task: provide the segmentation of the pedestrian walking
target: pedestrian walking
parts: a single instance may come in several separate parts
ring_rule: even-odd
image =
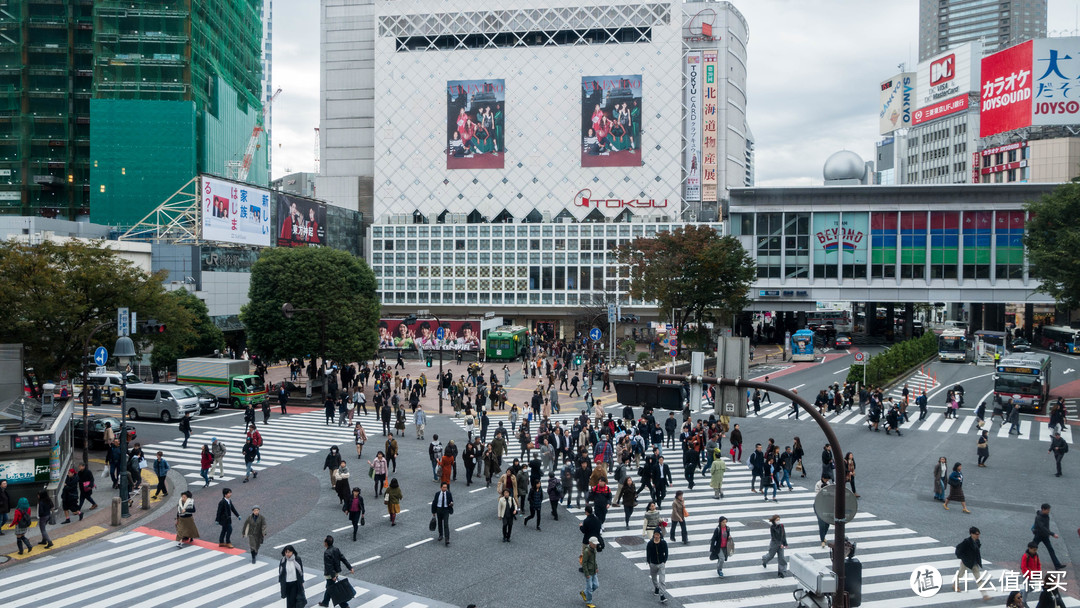
[[[96,509],[98,505],[92,496],[96,483],[93,473],[89,470],[85,464],[80,463],[78,466],[79,496],[79,501],[78,510],[81,512],[86,501],[91,503],[90,510]]]
[[[1061,589],[1064,589],[1063,573],[1056,573],[1052,572],[1047,574],[1035,608],[1065,608],[1064,600],[1061,594]]]
[[[232,523],[231,515],[235,515],[238,522],[241,518],[231,500],[232,491],[228,488],[223,488],[222,493],[222,498],[218,503],[215,522],[222,527],[219,536],[219,547],[234,548],[231,543]]]
[[[453,497],[450,491],[448,482],[444,482],[440,484],[440,489],[435,495],[431,504],[431,513],[436,520],[438,533],[439,533],[438,541],[445,541],[445,546],[449,546],[450,542],[450,533],[449,516],[453,514]]]
[[[354,430],[354,438],[357,455],[357,459],[361,459],[363,447],[367,440],[366,432],[361,422],[356,422]]]
[[[271,414],[271,408],[270,401],[267,399],[263,401],[263,402],[261,407],[264,421],[264,425],[268,424]]]
[[[945,501],[945,492],[948,487],[947,480],[949,473],[949,469],[946,458],[943,455],[934,466],[933,477],[933,495],[935,500],[941,501]]]
[[[1036,514],[1032,530],[1034,535],[1031,542],[1044,544],[1056,570],[1062,570],[1064,566],[1057,557],[1053,547],[1050,541],[1051,538],[1058,538],[1058,535],[1054,533],[1050,530],[1050,515],[1051,505],[1047,503],[1043,503]]]
[[[672,503],[671,522],[671,530],[670,535],[672,543],[676,541],[676,527],[681,528],[682,540],[683,545],[688,544],[688,537],[685,519],[689,515],[686,508],[682,490],[675,492],[675,497]]]
[[[213,456],[208,445],[207,444],[203,444],[200,455],[200,474],[204,481],[204,488],[208,486],[213,478],[209,476],[209,473],[213,463]]]
[[[401,502],[403,498],[403,494],[398,481],[396,477],[390,480],[389,485],[383,494],[383,501],[387,508],[392,527],[396,525],[396,518],[401,512]]]
[[[1038,554],[1038,543],[1034,541],[1028,543],[1026,550],[1022,556],[1020,561],[1021,565],[1021,574],[1024,580],[1023,599],[1026,603],[1027,596],[1029,591],[1041,585],[1043,579],[1042,572],[1041,561]]]
[[[416,440],[424,440],[424,433],[426,425],[426,414],[422,408],[417,408],[414,414],[414,424],[416,432]]]
[[[980,530],[972,525],[969,529],[969,537],[960,542],[955,549],[955,554],[961,563],[955,576],[953,588],[954,592],[959,592],[958,582],[962,580],[966,582],[969,572],[976,582],[982,580],[983,574],[981,551]],[[983,589],[982,594],[984,601],[991,599],[987,590]]]
[[[949,510],[948,505],[950,501],[956,501],[961,502],[964,513],[971,513],[966,506],[966,499],[963,492],[963,481],[962,464],[958,462],[953,465],[952,471],[949,475],[948,479],[949,493],[944,502],[944,509]]]
[[[850,485],[853,493],[855,497],[860,497],[856,490],[855,481],[856,463],[852,452],[848,452],[845,456],[845,464],[847,479],[847,481]]]
[[[595,604],[593,604],[593,594],[599,587],[598,577],[597,550],[599,543],[599,537],[593,536],[588,539],[588,543],[583,551],[582,558],[582,571],[585,577],[584,588],[580,595],[585,602],[587,608],[595,608]]]
[[[166,484],[167,474],[171,467],[168,462],[164,459],[162,451],[157,451],[155,460],[153,464],[153,469],[158,481],[153,498],[157,499],[160,494],[168,497],[168,492]]]
[[[213,458],[213,469],[216,473],[216,477],[224,477],[223,459],[227,452],[224,443],[218,441],[217,438],[212,438],[211,451]],[[215,476],[212,474],[210,478],[212,482]]]
[[[336,472],[335,490],[339,498],[339,503],[344,504],[351,497],[350,480],[350,473],[345,460],[342,459]]]
[[[260,547],[264,540],[267,533],[267,524],[266,519],[261,513],[260,506],[256,505],[252,507],[252,512],[244,521],[242,527],[242,534],[248,541],[251,554],[251,560],[254,565]]]
[[[4,535],[2,528],[4,524],[6,524],[11,507],[11,498],[8,492],[8,481],[5,479],[0,481],[0,536]]]
[[[336,479],[336,473],[342,459],[337,445],[335,445],[330,447],[329,453],[327,455],[324,460],[324,465],[323,469],[329,471],[329,483],[331,490],[335,489]]]
[[[250,478],[257,478],[258,472],[253,470],[253,466],[258,454],[258,449],[255,445],[252,437],[247,437],[244,446],[240,449],[244,460],[246,473],[242,483],[247,483]]]
[[[284,415],[287,413],[287,405],[289,397],[289,392],[286,386],[284,380],[280,385],[278,396],[279,405],[281,414]]]
[[[1014,429],[1017,436],[1022,435],[1019,427],[1020,423],[1020,403],[1012,403],[1012,406],[1009,412],[1008,417],[1010,428],[1007,435],[1013,435]]]
[[[502,524],[502,530],[503,542],[510,542],[513,525],[517,512],[516,503],[512,495],[511,489],[507,487],[503,489],[498,500],[497,515]]]
[[[350,574],[354,573],[353,567],[350,563],[344,556],[339,549],[334,546],[334,538],[328,534],[324,540],[324,554],[323,558],[324,574],[326,581],[326,588],[322,600],[318,605],[324,607],[328,607],[331,597],[331,589],[337,582],[342,570],[340,566],[347,568]],[[348,602],[338,604],[343,608],[348,608]]]
[[[374,481],[374,486],[375,496],[379,496],[383,492],[384,484],[388,474],[388,465],[383,451],[378,451],[374,461],[368,461],[369,467],[369,475]]]
[[[988,446],[989,444],[988,431],[982,431],[982,432],[978,439],[977,446],[978,467],[986,467],[985,463],[989,456],[989,451]]]
[[[388,464],[391,468],[391,472],[396,473],[397,458],[399,451],[398,443],[396,439],[392,434],[387,439],[384,446],[384,454]]]
[[[654,530],[663,528],[666,522],[662,522],[660,513],[656,502],[649,502],[644,513],[643,520],[643,530],[642,537],[648,539],[652,537]]]
[[[32,550],[33,546],[25,536],[31,524],[31,513],[28,500],[24,497],[19,497],[11,524],[9,524],[9,528],[14,528],[14,532],[16,536],[18,548],[18,556],[24,553],[23,548],[25,545],[27,554]]]
[[[763,568],[767,569],[768,563],[775,555],[778,559],[778,577],[783,578],[787,570],[788,564],[784,551],[787,547],[786,533],[783,524],[780,523],[780,515],[773,515],[770,519],[771,524],[770,531],[770,540],[768,552],[763,556],[761,560]]]
[[[1062,469],[1061,465],[1064,455],[1068,452],[1069,448],[1068,444],[1061,436],[1060,432],[1055,432],[1050,444],[1050,448],[1047,452],[1053,455],[1056,465],[1056,477],[1062,477]]]
[[[185,542],[190,544],[194,539],[199,538],[199,532],[193,517],[196,509],[191,491],[183,491],[178,502],[175,528],[176,532],[177,547],[182,547]]]
[[[667,600],[666,585],[666,564],[668,557],[668,547],[661,530],[655,530],[651,542],[647,543],[646,558],[651,581],[654,586],[654,595],[659,595],[659,601],[664,604]]]
[[[535,517],[536,521],[536,530],[540,531],[541,510],[544,498],[544,493],[541,485],[541,481],[537,478],[532,484],[527,495],[527,501],[529,508],[529,515],[523,521],[523,525],[527,526],[529,521]]]
[[[183,450],[187,448],[187,444],[192,432],[189,413],[185,413],[179,423],[179,431],[183,434],[184,438],[182,445]]]
[[[733,540],[730,536],[730,529],[727,524],[727,518],[720,515],[717,527],[714,531],[710,543],[710,548],[709,559],[717,562],[717,575],[723,579],[723,564],[735,553],[735,546]]]
[[[817,520],[819,531],[819,539],[821,543],[821,547],[824,548],[827,546],[826,537],[830,527],[830,524],[818,516]],[[815,484],[815,493],[819,493],[830,484],[830,479],[823,477]]]
[[[302,561],[292,544],[285,546],[282,550],[278,568],[278,580],[280,588],[281,597],[286,600],[286,608],[305,608],[308,600],[304,591],[304,574]]]
[[[80,522],[83,518],[83,514],[79,506],[79,483],[75,468],[70,468],[64,480],[64,484],[61,493],[61,504],[64,511],[65,519],[61,524],[66,524],[71,523],[70,514],[78,514]]]
[[[48,534],[47,527],[51,525],[55,525],[54,504],[49,495],[49,491],[42,489],[38,494],[37,513],[38,511],[38,523],[41,536],[41,541],[37,544],[44,545],[47,550],[53,547],[53,543]]]
[[[355,486],[352,490],[350,498],[343,504],[342,509],[346,514],[352,524],[353,530],[353,535],[352,540],[355,542],[357,538],[358,527],[364,525],[365,507],[360,488]]]
[[[723,498],[722,486],[724,476],[726,472],[726,461],[721,457],[719,448],[717,449],[713,458],[712,464],[709,469],[710,475],[710,486],[713,490],[714,494],[714,499],[719,499]]]

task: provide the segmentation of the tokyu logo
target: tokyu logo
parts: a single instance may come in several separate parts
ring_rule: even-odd
[[[930,85],[933,86],[949,81],[955,77],[955,54],[951,54],[930,64]]]

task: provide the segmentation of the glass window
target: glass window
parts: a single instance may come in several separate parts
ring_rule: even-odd
[[[873,212],[870,217],[871,231],[871,278],[894,278],[896,274],[898,218],[896,212]]]
[[[964,211],[963,216],[963,233],[962,237],[963,249],[963,279],[990,279],[990,261],[993,220],[993,211]]]
[[[566,289],[566,269],[562,266],[558,266],[554,268],[554,289],[558,290],[562,290]]]
[[[960,212],[931,212],[930,217],[930,279],[956,279],[958,275],[960,230]]]
[[[550,267],[542,267],[542,289],[547,290],[552,289],[553,277],[553,269]]]
[[[537,266],[530,266],[529,269],[529,290],[535,290],[540,289],[540,268]]]

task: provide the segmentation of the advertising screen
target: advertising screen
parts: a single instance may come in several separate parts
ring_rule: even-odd
[[[684,130],[686,137],[686,148],[684,153],[685,189],[685,200],[693,203],[701,200],[701,99],[702,77],[701,71],[702,57],[702,52],[689,52],[686,58],[684,92],[684,103],[685,107]]]
[[[981,62],[980,115],[980,137],[987,137],[995,134],[1020,128],[1030,126],[1032,117],[1032,41],[1028,41],[983,58]]]
[[[640,140],[642,112],[642,75],[583,76],[581,83],[581,135],[582,139],[581,160],[582,167],[616,167],[641,165],[641,151]]]
[[[287,247],[324,245],[326,241],[326,205],[318,201],[290,195],[280,192],[274,192],[273,197],[276,210],[277,223],[276,228],[276,245]]]
[[[206,240],[262,246],[271,246],[270,208],[270,192],[239,183],[202,175],[200,188],[202,223],[202,237]]]
[[[1080,50],[1080,37],[1064,37],[1034,40],[1032,58],[1032,104],[1033,110],[1032,125],[1067,125],[1080,123]]]
[[[918,64],[915,89],[917,102],[915,107],[922,108],[936,105],[947,100],[979,90],[979,82],[981,44],[971,42],[946,51]]]
[[[905,72],[881,83],[880,88],[879,119],[879,134],[884,135],[897,130],[910,127],[915,93],[915,73]]]
[[[456,80],[447,82],[447,169],[500,169],[504,167],[505,137],[504,122],[505,100],[505,87],[503,79],[486,80]]]
[[[400,319],[382,319],[379,323],[379,349],[415,349],[417,344],[424,350],[478,350],[480,346],[480,320],[442,320],[443,338],[438,338],[438,323],[434,320],[420,320],[411,326],[407,325]]]

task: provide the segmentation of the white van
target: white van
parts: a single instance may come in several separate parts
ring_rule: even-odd
[[[102,392],[102,402],[110,402],[114,404],[121,404],[124,380],[129,386],[142,383],[142,379],[129,371],[123,379],[121,372],[115,371],[108,372],[94,373],[88,374],[87,380],[91,388],[100,387]],[[80,376],[75,378],[75,393],[81,398],[83,388]]]
[[[156,417],[167,423],[180,418],[186,413],[194,417],[198,415],[201,408],[198,394],[190,387],[167,384],[153,384],[143,383],[138,385],[128,387],[125,406],[129,420],[136,420],[142,417]]]

